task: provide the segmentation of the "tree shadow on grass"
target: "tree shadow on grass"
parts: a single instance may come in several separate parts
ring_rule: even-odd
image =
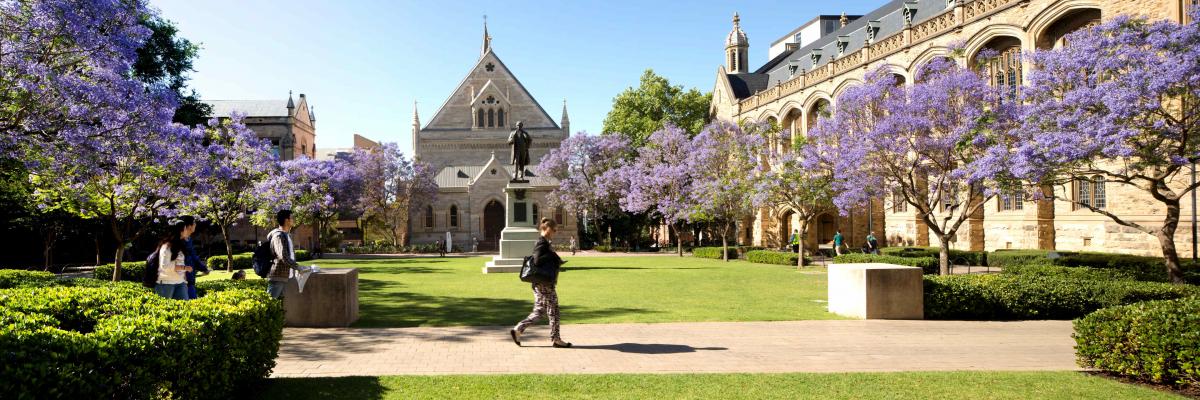
[[[369,267],[359,267],[360,276],[365,273],[376,274],[390,274],[394,275],[415,274],[442,273],[449,273],[453,270],[443,267],[415,266],[371,266]]]
[[[631,267],[609,266],[586,266],[578,267],[568,266],[564,268],[563,272],[594,270],[688,270],[711,269],[713,268],[697,267],[666,267],[662,268],[644,267]]]
[[[351,267],[360,265],[377,266],[398,266],[408,264],[425,264],[446,263],[451,260],[443,259],[412,258],[410,259],[338,259],[336,265],[341,266],[347,266]],[[320,260],[313,260],[319,263]]]
[[[317,378],[276,378],[264,380],[253,386],[239,392],[238,399],[287,399],[291,400],[306,399],[383,399],[388,389],[380,383],[380,377],[357,376],[357,377]]]
[[[718,351],[729,350],[724,347],[711,347],[697,348],[687,345],[663,344],[618,343],[620,344],[602,345],[583,345],[573,346],[574,349],[611,350],[618,351],[624,353],[647,354],[667,354],[690,353],[700,351]]]

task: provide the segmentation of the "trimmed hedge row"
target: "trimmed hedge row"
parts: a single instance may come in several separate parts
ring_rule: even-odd
[[[1164,260],[1160,257],[1152,257],[1106,253],[1076,252],[1057,252],[1058,258],[1049,258],[1051,251],[1047,250],[998,250],[989,255],[989,264],[1006,270],[1012,268],[1022,268],[1030,266],[1057,266],[1077,268],[1082,267],[1122,271],[1138,280],[1144,281],[1163,282],[1169,281]],[[1191,271],[1184,271],[1191,276],[1196,267],[1185,263],[1184,268]]]
[[[882,255],[852,253],[837,256],[833,258],[834,263],[884,263],[916,267],[922,268],[923,274],[937,274],[939,271],[939,263],[937,258],[923,257],[905,257]]]
[[[201,299],[186,302],[164,299],[131,283],[113,285],[109,283],[99,287],[37,287],[9,289],[0,292],[0,353],[6,361],[0,363],[0,392],[19,398],[230,398],[238,387],[268,376],[273,367],[282,333],[283,315],[281,303],[270,299],[264,291],[236,290],[213,292]]]
[[[145,260],[141,261],[123,261],[122,264],[120,280],[125,281],[141,282],[145,268]],[[103,264],[105,265],[96,266],[93,271],[93,278],[103,280],[111,281],[115,264]]]
[[[799,255],[795,253],[769,250],[751,250],[743,253],[743,257],[747,262],[770,264],[796,266]],[[812,261],[806,258],[806,264]]]
[[[214,293],[232,290],[244,289],[252,291],[265,292],[267,287],[268,281],[264,279],[246,279],[238,280],[224,279],[222,280],[216,280],[197,282],[196,285],[197,295],[202,297],[210,293]]]
[[[1107,371],[1140,380],[1158,383],[1200,387],[1200,296],[1183,299],[1146,302],[1100,310],[1074,322],[1077,357],[1081,365]]]
[[[1067,277],[1027,275],[989,275],[926,276],[924,280],[924,297],[925,319],[1007,320],[1022,319],[1074,319],[1103,308],[1151,300],[1169,300],[1200,294],[1200,287],[1152,282],[1101,280],[1080,280]]]
[[[1000,272],[1006,275],[1022,275],[1045,276],[1061,278],[1085,280],[1103,280],[1138,281],[1136,274],[1124,270],[1104,269],[1085,267],[1069,267],[1046,265],[1011,265]]]
[[[697,247],[692,249],[692,255],[696,257],[714,259],[722,259],[722,247]],[[728,259],[737,259],[739,256],[739,249],[734,246],[729,246],[728,249]]]
[[[910,258],[918,258],[931,257],[937,259],[940,257],[940,248],[936,247],[887,247],[879,249],[882,255],[886,255]],[[960,265],[984,266],[988,265],[988,253],[985,251],[971,251],[950,249],[948,255],[952,263],[966,263]]]
[[[247,252],[247,253],[233,254],[233,269],[237,270],[250,269],[253,267],[253,253]],[[211,270],[228,270],[227,257],[224,253],[219,255],[211,256],[205,261]],[[297,258],[299,258],[299,251],[297,251]]]

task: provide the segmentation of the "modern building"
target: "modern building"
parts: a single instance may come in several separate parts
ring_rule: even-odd
[[[1022,53],[1061,46],[1066,34],[1116,15],[1129,14],[1183,22],[1189,7],[1197,7],[1198,0],[894,0],[861,17],[839,23],[837,29],[810,39],[802,28],[814,24],[825,26],[821,16],[789,34],[800,33],[802,37],[753,71],[745,61],[750,45],[736,15],[725,44],[726,64],[718,68],[710,112],[712,117],[726,120],[768,122],[802,135],[835,104],[841,91],[860,82],[866,71],[882,67],[894,73],[900,82],[911,83],[917,70],[934,58],[950,56],[950,46],[965,44],[966,59],[973,59],[981,50],[990,49],[1000,54],[987,68],[994,84],[1016,86],[1024,82],[1027,65],[1019,58]],[[1160,247],[1155,237],[1118,225],[1104,215],[1077,208],[1068,201],[1037,200],[1018,196],[995,196],[961,231],[951,247],[975,250],[1026,248],[1115,252],[1160,256]],[[808,238],[808,246],[830,241],[834,230],[841,229],[853,246],[863,242],[867,232],[873,230],[890,245],[938,245],[920,219],[906,204],[889,198],[877,200],[848,216],[821,215]],[[1056,196],[1085,201],[1139,223],[1160,226],[1164,209],[1144,194],[1114,182],[1097,181],[1056,188]],[[742,239],[757,245],[779,246],[799,220],[785,207],[761,209],[752,221],[746,221]],[[1192,241],[1190,221],[1182,222],[1175,240],[1183,244]],[[1180,246],[1180,256],[1191,256],[1191,246]],[[1198,212],[1185,204],[1184,215]]]
[[[533,164],[527,167],[526,176],[534,188],[528,195],[533,199],[533,220],[549,216],[560,223],[558,243],[564,243],[576,231],[575,218],[561,209],[548,207],[545,196],[558,185],[554,179],[535,175],[535,166],[540,159],[569,136],[569,123],[565,100],[560,120],[556,123],[493,51],[485,22],[480,57],[442,106],[423,127],[414,104],[412,128],[414,152],[417,160],[435,166],[438,191],[435,202],[416,212],[410,221],[411,242],[419,244],[444,240],[449,232],[453,246],[469,251],[477,247],[480,251],[495,251],[505,222],[505,187],[515,173],[507,138],[519,121],[532,138],[530,156]]]

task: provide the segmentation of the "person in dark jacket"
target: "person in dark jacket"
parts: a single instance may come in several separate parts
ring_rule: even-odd
[[[539,225],[541,236],[536,243],[533,250],[533,264],[540,270],[552,271],[550,282],[536,282],[532,284],[535,301],[533,311],[523,320],[518,323],[510,332],[511,339],[520,347],[520,336],[526,328],[544,316],[548,317],[551,331],[551,345],[556,348],[570,348],[572,344],[561,339],[560,334],[559,308],[556,287],[558,274],[564,262],[553,249],[552,244],[549,238],[556,232],[556,224],[552,219],[543,218]]]
[[[186,273],[187,289],[188,299],[198,299],[196,288],[196,277],[206,275],[209,271],[205,261],[197,255],[192,238],[190,234],[184,241],[185,264],[193,270]],[[183,216],[179,219],[194,232],[196,222],[194,217],[190,216]]]

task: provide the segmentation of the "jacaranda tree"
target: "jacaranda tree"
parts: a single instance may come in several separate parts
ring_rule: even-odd
[[[767,165],[759,165],[753,200],[754,207],[782,208],[795,214],[799,221],[799,232],[801,240],[800,252],[797,262],[798,267],[804,266],[804,257],[806,250],[802,239],[807,237],[809,228],[819,215],[835,210],[832,200],[832,169],[816,163],[806,166],[804,157],[814,157],[805,138],[793,138],[791,132],[786,130],[778,134],[780,140],[793,143],[793,151],[771,148],[766,151]]]
[[[633,163],[621,169],[629,186],[629,193],[619,200],[622,209],[628,212],[637,213],[654,212],[676,235],[678,255],[682,256],[682,239],[679,234],[680,224],[692,217],[695,209],[692,198],[694,176],[689,158],[692,151],[692,143],[686,131],[669,124],[662,129],[651,134],[645,146],[639,149],[638,154]]]
[[[697,222],[715,223],[721,226],[721,235],[723,260],[728,261],[728,236],[738,222],[753,214],[754,208],[753,200],[757,189],[755,173],[765,159],[766,144],[771,127],[765,124],[750,124],[744,127],[725,122],[717,122],[706,125],[693,140],[688,160],[690,166],[687,170],[693,175],[693,182],[689,196],[693,208],[690,219]]]
[[[548,204],[553,207],[560,207],[577,216],[584,216],[599,220],[618,216],[621,212],[619,200],[628,192],[628,182],[620,169],[633,159],[634,153],[627,138],[621,135],[610,135],[596,136],[580,133],[563,140],[559,147],[552,150],[542,158],[536,168],[537,174],[558,180],[558,186],[546,196]]]
[[[384,143],[379,149],[357,149],[352,159],[362,184],[362,191],[358,203],[364,218],[384,226],[390,233],[393,247],[408,243],[408,222],[412,215],[426,205],[434,202],[437,192],[437,186],[434,179],[436,173],[430,165],[413,161],[400,152],[396,143]]]
[[[212,119],[205,125],[195,127],[196,135],[203,137],[206,144],[201,155],[207,171],[198,177],[204,190],[183,201],[185,212],[200,217],[219,227],[225,245],[228,268],[232,270],[233,249],[229,234],[231,226],[247,217],[249,212],[258,209],[260,198],[254,195],[253,188],[276,173],[278,161],[270,152],[269,143],[259,138],[242,123],[242,115],[235,114],[232,118],[222,120]]]
[[[920,73],[919,82],[902,88],[892,75],[881,69],[870,71],[863,84],[846,90],[837,100],[833,115],[809,133],[813,145],[805,162],[812,168],[831,168],[834,172],[834,203],[845,213],[868,204],[869,199],[894,194],[916,209],[916,213],[940,241],[940,274],[949,274],[949,247],[963,224],[1006,184],[1007,159],[1001,134],[1010,130],[1015,100],[1006,98],[980,75],[948,58],[931,61]]]
[[[1148,21],[1144,18],[1117,16],[1103,23],[1068,35],[1065,47],[1032,53],[1032,69],[1024,96],[1029,105],[1024,112],[1025,123],[1017,130],[1015,172],[1036,183],[1061,187],[1056,192],[1042,194],[1106,216],[1118,224],[1155,236],[1160,243],[1170,281],[1183,282],[1175,240],[1181,212],[1181,201],[1200,185],[1189,181],[1181,173],[1200,160],[1200,23],[1200,14],[1193,14],[1192,22],[1184,25],[1168,21]],[[1148,225],[1113,212],[1088,191],[1082,196],[1071,195],[1071,183],[1086,188],[1114,185],[1124,190],[1144,193],[1163,207],[1162,225]]]

